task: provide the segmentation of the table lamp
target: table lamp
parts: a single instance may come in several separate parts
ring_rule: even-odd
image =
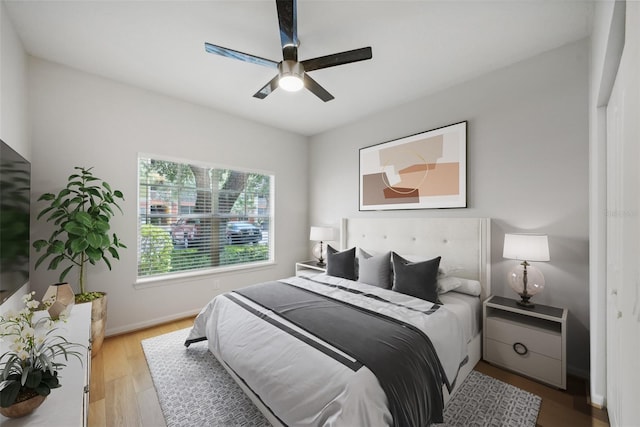
[[[532,296],[542,291],[545,285],[544,277],[540,270],[531,265],[529,261],[550,261],[547,235],[531,234],[505,234],[503,253],[503,258],[521,260],[522,262],[512,269],[508,275],[508,282],[511,288],[521,296],[521,300],[516,303],[521,306],[531,308],[535,305],[529,301]]]
[[[310,240],[318,242],[313,248],[312,252],[314,256],[318,259],[317,266],[322,267],[326,266],[325,259],[326,249],[323,244],[323,243],[327,241],[331,241],[335,239],[334,229],[330,227],[312,226],[310,230]]]

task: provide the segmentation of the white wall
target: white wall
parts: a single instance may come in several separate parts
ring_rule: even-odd
[[[28,134],[26,56],[23,47],[5,10],[4,2],[0,2],[0,138],[25,158],[31,161],[31,147]],[[26,284],[4,303],[0,307],[0,312],[21,307],[21,296],[29,290]]]
[[[109,300],[107,334],[121,332],[197,312],[218,292],[257,282],[293,275],[295,262],[306,253],[308,226],[307,172],[308,146],[306,138],[194,105],[94,76],[39,59],[29,58],[30,109],[33,135],[32,189],[35,208],[32,217],[33,239],[48,237],[48,224],[35,222],[35,212],[39,207],[35,200],[42,192],[58,192],[75,166],[93,166],[95,174],[124,192],[126,201],[121,205],[126,215],[115,215],[112,228],[128,246],[110,272],[104,265],[89,268],[88,289],[107,291]],[[165,283],[161,286],[134,289],[137,270],[136,246],[137,214],[137,156],[140,152],[204,161],[243,168],[266,170],[275,173],[276,193],[276,220],[275,225],[276,265],[261,269]],[[32,287],[40,294],[52,283],[56,283],[59,272],[50,272],[42,267],[32,273]],[[221,291],[213,289],[211,278],[220,279]],[[37,254],[32,251],[32,265]]]
[[[591,341],[590,352],[591,363],[590,370],[590,396],[593,403],[601,406],[605,404],[606,392],[606,281],[606,212],[607,206],[606,181],[606,108],[617,71],[624,42],[624,2],[597,2],[594,10],[593,29],[591,37],[589,89],[590,201],[590,322]]]
[[[584,40],[546,53],[438,93],[311,138],[310,160],[310,218],[312,224],[331,224],[338,227],[340,218],[356,216],[418,217],[441,216],[492,217],[493,294],[515,297],[504,279],[514,262],[502,259],[502,245],[505,232],[540,232],[549,234],[551,262],[536,264],[545,274],[547,288],[533,302],[569,308],[568,343],[568,361],[571,372],[587,377],[589,368],[588,154],[588,42]],[[468,120],[467,165],[467,209],[358,212],[358,157],[360,148],[458,122]]]

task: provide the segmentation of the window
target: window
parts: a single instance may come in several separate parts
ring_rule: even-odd
[[[138,277],[145,277],[200,270],[213,269],[235,265],[248,265],[273,260],[270,227],[272,216],[273,176],[255,172],[226,169],[208,166],[197,163],[169,161],[140,155],[138,168],[139,180]]]

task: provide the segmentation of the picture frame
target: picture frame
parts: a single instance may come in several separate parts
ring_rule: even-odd
[[[466,208],[466,158],[467,120],[457,123],[359,149],[359,211],[446,208]]]

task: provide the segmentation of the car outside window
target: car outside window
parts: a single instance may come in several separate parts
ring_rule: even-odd
[[[262,173],[220,168],[195,162],[167,160],[148,155],[141,155],[138,162],[139,184],[138,277],[167,275],[189,271],[217,269],[233,266],[250,266],[273,259],[270,225],[272,221],[273,175]]]

